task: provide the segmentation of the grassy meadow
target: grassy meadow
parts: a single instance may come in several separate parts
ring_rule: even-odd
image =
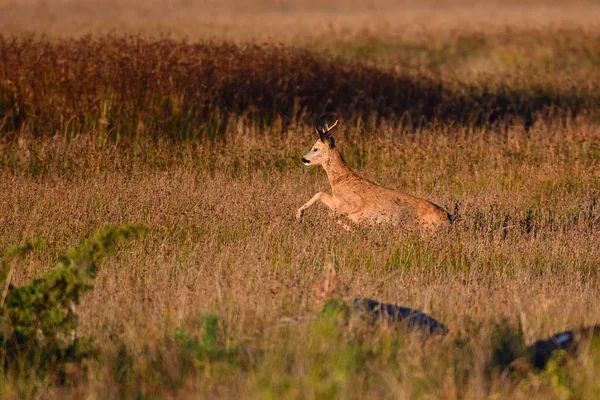
[[[149,232],[118,246],[113,255],[98,263],[92,286],[75,309],[78,320],[75,336],[92,340],[93,351],[54,368],[5,346],[0,350],[0,397],[5,398],[500,398],[597,398],[600,394],[600,345],[595,341],[573,358],[560,352],[543,371],[531,367],[523,353],[524,346],[563,330],[600,323],[600,37],[596,2],[455,3],[371,1],[339,0],[324,8],[309,0],[292,2],[260,1],[252,8],[237,0],[199,5],[183,1],[120,2],[28,1],[0,2],[0,122],[0,249],[10,254],[12,245],[41,240],[21,261],[14,261],[10,283],[19,288],[51,273],[64,254],[107,225],[144,224]],[[303,166],[299,160],[317,139],[312,123],[325,110],[341,116],[335,140],[346,160],[358,173],[385,186],[429,199],[456,215],[460,221],[450,230],[426,237],[383,226],[344,231],[322,204],[308,209],[302,223],[295,222],[295,211],[318,191],[330,192],[324,171]],[[360,296],[422,310],[447,325],[449,334],[425,339],[384,320],[373,324],[342,309],[325,309],[312,288],[323,280],[327,263],[335,264],[342,288],[331,296],[342,301]],[[282,318],[319,313],[304,323],[281,323]],[[0,340],[10,326],[0,319]]]

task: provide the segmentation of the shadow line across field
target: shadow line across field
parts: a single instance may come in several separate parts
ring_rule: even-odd
[[[210,42],[190,43],[165,39],[150,41],[135,37],[104,36],[96,38],[67,39],[56,42],[33,38],[28,39],[0,38],[0,130],[12,133],[24,128],[36,136],[52,135],[66,129],[71,133],[93,130],[117,133],[121,136],[156,135],[177,138],[221,135],[232,119],[242,117],[265,126],[288,126],[296,122],[309,122],[325,111],[334,111],[346,119],[374,122],[385,120],[413,127],[437,123],[483,126],[516,121],[529,126],[539,118],[555,117],[596,116],[600,107],[599,98],[592,87],[587,88],[552,85],[534,87],[526,82],[464,83],[419,73],[400,72],[285,46],[219,44]]]

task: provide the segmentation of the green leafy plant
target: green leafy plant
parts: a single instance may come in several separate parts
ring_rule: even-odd
[[[79,361],[92,352],[91,339],[74,337],[78,321],[74,306],[79,304],[83,294],[92,289],[99,263],[111,252],[115,250],[117,243],[122,239],[129,240],[142,234],[146,229],[138,225],[107,226],[82,242],[80,246],[67,252],[52,271],[26,285],[15,287],[11,285],[11,279],[18,260],[23,261],[25,256],[34,249],[39,246],[40,242],[32,242],[10,248],[0,260],[0,287],[2,291],[0,306],[0,366],[7,372],[16,373],[33,370],[42,375],[49,371],[50,365],[60,374],[62,365],[68,362]]]
[[[219,316],[212,314],[203,315],[202,322],[202,334],[199,339],[195,338],[190,335],[182,328],[177,329],[174,334],[174,339],[176,343],[186,357],[193,361],[194,365],[201,368],[210,363],[224,361],[230,366],[243,366],[243,351],[239,345],[227,346],[220,346],[218,342],[219,320]]]

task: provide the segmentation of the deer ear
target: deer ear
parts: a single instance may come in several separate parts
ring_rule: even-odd
[[[326,138],[322,131],[315,127],[315,130],[319,136],[319,139],[323,142],[325,143],[326,139]]]
[[[334,148],[335,146],[335,140],[333,136],[329,133],[328,132],[326,139],[326,143],[328,143],[330,148]]]

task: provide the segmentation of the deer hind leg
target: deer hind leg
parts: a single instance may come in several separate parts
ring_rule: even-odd
[[[313,196],[310,200],[297,210],[296,215],[296,221],[301,222],[305,210],[311,206],[316,202],[320,200],[322,202],[326,205],[333,210],[335,209],[335,202],[332,196],[323,192],[319,192]]]

